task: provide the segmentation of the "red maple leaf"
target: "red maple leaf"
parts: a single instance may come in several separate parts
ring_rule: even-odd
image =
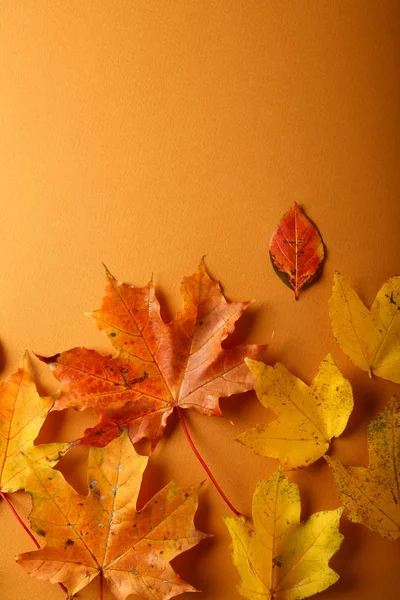
[[[93,408],[100,416],[99,424],[85,431],[82,443],[88,445],[105,446],[124,426],[128,427],[132,443],[148,437],[153,448],[162,436],[168,418],[176,407],[193,409],[206,416],[222,416],[218,399],[246,391],[253,388],[253,379],[244,361],[245,357],[258,358],[265,346],[241,345],[226,349],[221,344],[234,330],[236,322],[246,309],[250,302],[227,302],[222,293],[219,283],[210,278],[202,261],[195,273],[183,279],[180,291],[184,301],[183,307],[169,324],[161,319],[159,303],[152,282],[141,288],[117,281],[107,270],[107,284],[101,308],[90,314],[98,328],[108,336],[116,350],[115,356],[104,356],[93,350],[76,348],[48,358],[39,357],[50,364],[62,387],[53,409],[58,410],[72,407],[78,410]]]

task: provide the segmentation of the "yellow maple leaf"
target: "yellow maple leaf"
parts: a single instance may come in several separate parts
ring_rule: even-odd
[[[327,355],[320,365],[316,376],[310,387],[293,375],[284,365],[277,363],[274,367],[266,365],[262,362],[249,359],[246,362],[255,380],[255,391],[260,402],[275,413],[277,419],[271,423],[259,425],[241,434],[236,440],[250,447],[258,454],[279,459],[283,467],[289,469],[301,467],[311,464],[325,454],[332,438],[340,435],[345,428],[353,407],[353,396],[350,383],[343,376],[331,356]]]
[[[336,272],[334,278],[334,284],[332,294],[329,301],[329,311],[334,335],[338,343],[344,352],[356,366],[369,373],[400,384],[400,275],[389,278],[380,289],[374,300],[370,310],[367,309],[349,283],[340,273]]]
[[[284,474],[278,470],[269,480],[258,482],[253,498],[253,525],[234,518],[226,518],[225,522],[232,538],[232,559],[242,579],[237,589],[241,595],[250,600],[299,600],[323,591],[337,581],[339,575],[328,566],[329,560],[338,550],[344,537],[338,532],[342,508],[314,513],[305,523],[300,523],[301,502],[298,487],[295,483],[289,483]]]
[[[397,397],[393,396],[389,402],[381,411],[376,418],[369,423],[368,430],[369,464],[368,468],[342,465],[339,460],[333,457],[325,457],[334,474],[335,481],[341,500],[349,511],[348,517],[351,521],[363,524],[373,531],[385,538],[396,539],[400,537],[400,403]]]
[[[9,494],[25,487],[26,457],[33,463],[41,462],[49,466],[54,466],[70,447],[70,443],[52,443],[35,446],[34,442],[55,400],[50,397],[40,397],[27,369],[27,359],[25,355],[18,370],[0,384],[0,492]]]

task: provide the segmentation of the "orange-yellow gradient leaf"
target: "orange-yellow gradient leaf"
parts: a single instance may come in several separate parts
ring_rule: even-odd
[[[273,267],[278,276],[288,287],[292,288],[297,300],[301,289],[310,285],[318,276],[322,269],[325,258],[325,245],[317,228],[302,210],[299,205],[295,202],[279,223],[271,238],[269,249],[270,256]]]
[[[43,463],[47,465],[55,465],[71,446],[67,443],[53,443],[34,446],[34,442],[47,416],[53,405],[54,399],[49,397],[40,397],[27,369],[27,359],[25,355],[19,369],[0,384],[0,492],[9,493],[25,488],[26,456],[32,462]]]
[[[162,436],[168,418],[176,406],[193,409],[202,414],[210,416],[222,416],[218,399],[246,391],[253,387],[253,379],[244,362],[246,356],[259,357],[262,347],[254,345],[241,345],[225,349],[221,344],[234,330],[236,322],[250,302],[227,302],[222,293],[219,284],[208,276],[203,261],[197,270],[192,276],[184,278],[181,287],[184,304],[172,322],[166,324],[161,318],[159,305],[152,282],[142,288],[119,282],[107,270],[107,284],[101,308],[91,313],[96,326],[109,337],[116,351],[113,357],[104,356],[93,350],[76,348],[43,360],[51,365],[62,387],[55,406],[57,410],[73,407],[79,410],[92,408],[100,415],[100,422],[93,428],[86,431],[83,443],[102,446],[115,437],[121,428],[127,425],[132,442],[148,437],[154,447]]]
[[[279,459],[283,468],[290,469],[307,466],[325,454],[332,438],[340,435],[345,428],[353,408],[353,397],[351,385],[342,375],[330,354],[320,364],[316,377],[309,386],[293,375],[284,365],[277,363],[274,367],[266,365],[262,362],[249,359],[245,359],[254,377],[256,394],[262,404],[273,411],[277,418],[269,424],[259,425],[245,432],[238,437],[238,441],[250,447],[258,454]]]
[[[104,448],[91,448],[89,454],[88,477],[89,494],[83,497],[67,484],[61,473],[41,465],[32,465],[26,480],[26,490],[32,495],[33,505],[30,519],[33,530],[43,539],[44,548],[17,556],[18,563],[33,577],[53,583],[60,582],[67,587],[70,598],[101,573],[115,598],[123,600],[132,594],[151,600],[169,599],[184,592],[197,591],[184,581],[170,566],[170,561],[179,554],[193,547],[207,535],[196,530],[193,521],[198,502],[198,489],[181,490],[173,481],[161,490],[137,513],[136,506],[142,475],[148,459],[136,453],[126,431]]]
[[[356,366],[369,373],[396,383],[400,383],[400,275],[389,278],[383,285],[376,296],[369,311],[349,283],[340,273],[336,272],[334,278],[334,284],[329,303],[329,311],[334,335],[338,343],[344,352]]]
[[[369,467],[343,466],[338,459],[329,456],[325,457],[333,472],[339,495],[343,503],[349,511],[348,517],[351,521],[363,524],[373,531],[385,538],[396,539],[400,538],[400,403],[397,397],[393,396],[389,402],[368,426]]]
[[[343,537],[339,531],[340,519],[342,508],[314,513],[305,523],[300,523],[301,503],[297,485],[288,481],[282,472],[278,471],[268,480],[258,482],[253,499],[253,524],[234,518],[225,518],[232,540],[232,560],[238,571],[241,581],[238,587],[239,593],[249,600],[301,600],[324,590],[337,581],[339,575],[328,566],[330,558],[339,550]]]

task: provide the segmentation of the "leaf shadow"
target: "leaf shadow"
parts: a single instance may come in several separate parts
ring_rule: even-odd
[[[140,511],[150,499],[166,485],[167,485],[168,481],[165,475],[165,470],[157,461],[150,458],[143,475],[137,503],[137,510]]]
[[[4,372],[6,364],[6,359],[5,355],[4,348],[2,341],[0,339],[0,374],[2,374]]]
[[[331,559],[330,566],[341,576],[335,585],[335,593],[339,596],[349,592],[357,587],[358,579],[360,576],[356,558],[359,550],[362,547],[365,534],[361,525],[352,523],[346,518],[342,516],[340,531],[344,536],[340,549]]]
[[[361,428],[366,429],[368,423],[374,418],[375,418],[382,404],[377,395],[371,388],[370,381],[363,377],[358,377],[358,378],[351,380],[354,400],[354,407],[349,419],[346,427],[341,437],[342,438],[350,436]]]
[[[204,569],[203,562],[212,545],[216,543],[214,539],[211,535],[189,550],[179,555],[172,560],[171,564],[176,571],[182,576],[184,580],[190,582],[191,585],[205,593],[211,594],[213,589],[213,582],[208,578],[204,576]],[[203,532],[208,532],[210,529],[210,504],[205,500],[204,495],[200,493],[200,502],[194,519],[196,528]]]
[[[168,442],[168,441],[172,436],[174,431],[178,424],[179,419],[176,411],[175,409],[169,417],[168,417],[166,426],[163,433],[163,439],[162,437],[163,442],[169,443]]]
[[[256,325],[260,310],[250,306],[242,316],[236,322],[234,330],[221,344],[224,349],[229,349],[241,344],[249,343],[249,339],[254,330],[256,330]]]
[[[165,294],[163,290],[156,286],[155,289],[155,293],[156,297],[159,302],[160,306],[160,312],[161,318],[164,323],[169,324],[173,320],[175,316],[174,311],[170,303],[170,297]]]
[[[311,516],[315,511],[320,509],[315,507],[315,497],[312,492],[315,488],[315,481],[326,484],[326,477],[332,478],[330,472],[323,457],[322,457],[306,467],[300,467],[295,469],[287,470],[286,475],[290,481],[295,483],[299,487],[301,502],[301,522],[303,522]]]
[[[55,393],[55,392],[60,386],[48,365],[44,365],[32,352],[28,352],[28,369],[32,378],[35,383],[36,388],[40,396],[48,396]]]
[[[88,463],[89,451],[88,447],[78,445],[70,449],[64,457],[63,456],[55,468],[62,473],[65,479],[77,492],[83,496],[88,495],[87,467]]]
[[[60,434],[64,429],[65,424],[67,416],[67,410],[57,411],[50,412],[47,416],[35,441],[35,445],[44,444],[54,442],[65,442],[66,440],[61,438],[63,437]]]
[[[253,390],[233,395],[229,397],[220,398],[220,406],[224,416],[228,421],[232,421],[234,423],[240,423],[242,414],[247,416],[249,409],[258,408],[259,402]]]
[[[203,563],[204,558],[211,546],[215,543],[212,537],[203,540],[194,547],[178,556],[171,561],[172,568],[186,581],[202,592],[211,595],[214,588],[214,584],[205,574]],[[202,530],[204,529],[198,524],[199,529]]]

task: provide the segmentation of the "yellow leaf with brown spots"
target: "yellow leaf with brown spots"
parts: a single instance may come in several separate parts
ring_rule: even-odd
[[[70,598],[100,574],[103,576],[115,598],[123,600],[132,594],[151,600],[169,599],[184,592],[197,591],[184,581],[171,567],[170,561],[179,554],[193,547],[207,535],[196,530],[193,521],[198,502],[198,488],[185,490],[172,482],[155,495],[140,511],[135,510],[142,477],[148,458],[136,453],[125,429],[121,435],[104,448],[91,448],[89,453],[88,476],[89,492],[87,496],[80,495],[67,484],[61,473],[41,465],[32,465],[26,481],[26,490],[32,495],[33,507],[30,517],[32,528],[43,538],[44,548],[20,555],[17,560],[31,576],[54,583],[61,582],[67,587]]]
[[[348,517],[351,521],[363,524],[373,531],[385,538],[396,539],[400,537],[400,403],[397,397],[393,396],[389,402],[368,426],[369,467],[344,466],[334,457],[325,457],[333,472],[339,495],[343,503],[349,511]]]
[[[329,560],[339,550],[343,537],[338,530],[342,508],[315,513],[304,523],[300,522],[301,503],[297,484],[289,483],[282,471],[277,471],[269,480],[258,482],[253,499],[253,524],[234,518],[225,518],[232,540],[232,558],[241,578],[238,590],[241,595],[249,600],[301,600],[324,590],[337,581],[339,575],[328,566]]]
[[[376,296],[370,310],[365,306],[349,283],[340,273],[336,272],[334,278],[334,284],[331,297],[329,301],[329,311],[334,335],[342,350],[355,365],[371,374],[400,384],[400,275],[389,278],[383,285]]]
[[[26,457],[29,457],[30,462],[41,462],[49,466],[55,465],[70,447],[70,443],[56,443],[44,444],[35,446],[34,442],[55,400],[50,397],[40,397],[27,369],[27,360],[26,355],[21,362],[20,368],[0,384],[0,492],[9,493],[25,488]]]
[[[270,423],[256,426],[240,435],[236,440],[250,447],[258,454],[279,459],[283,468],[289,469],[307,466],[325,454],[332,438],[340,435],[345,428],[353,408],[353,396],[350,382],[343,377],[330,354],[320,364],[317,375],[309,387],[291,373],[284,365],[277,363],[274,367],[265,365],[263,362],[246,359],[246,363],[254,377],[256,394],[262,404],[273,411],[277,418]]]

